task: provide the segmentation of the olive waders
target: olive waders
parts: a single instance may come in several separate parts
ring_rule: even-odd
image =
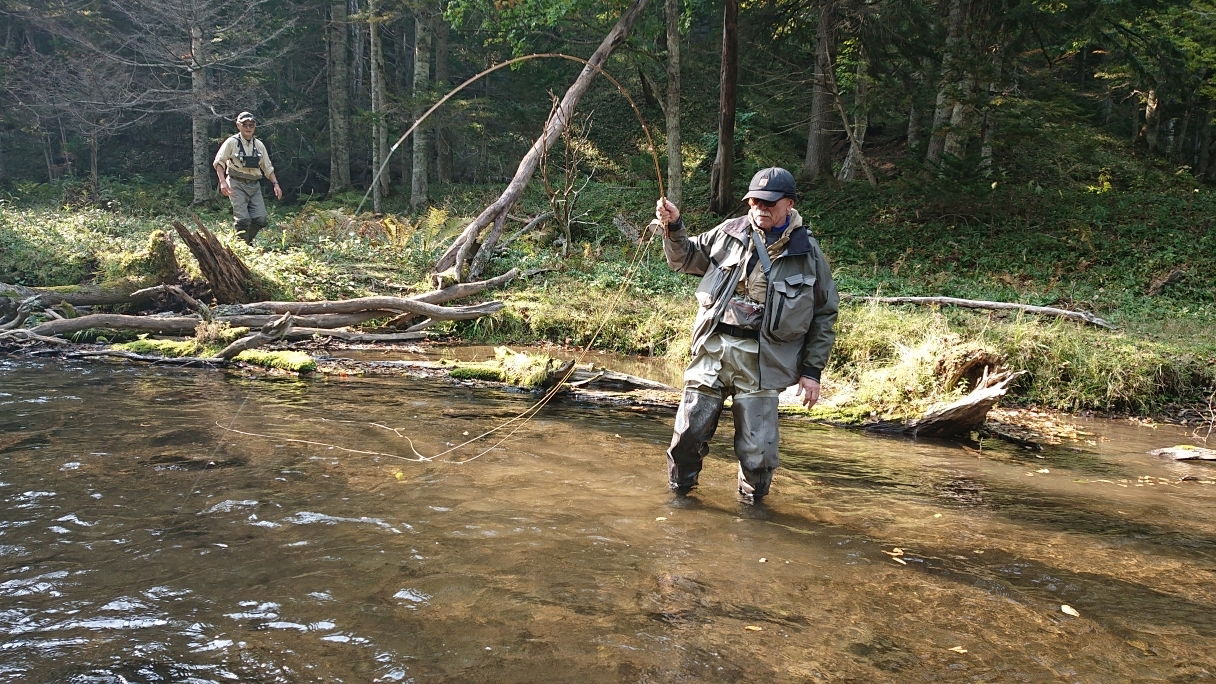
[[[756,389],[754,372],[748,367],[754,365],[754,346],[741,349],[737,343],[743,341],[716,334],[693,361],[686,374],[686,385],[676,417],[671,444],[667,452],[670,488],[678,494],[685,494],[695,487],[727,397],[733,395],[732,414],[734,421],[734,450],[739,463],[738,478],[740,499],[747,503],[755,503],[768,494],[774,471],[778,464],[778,391]]]
[[[267,212],[261,189],[260,180],[243,180],[230,174],[228,178],[230,191],[229,198],[233,209],[234,223],[235,230],[246,243],[252,244],[257,233],[268,224],[267,217]]]

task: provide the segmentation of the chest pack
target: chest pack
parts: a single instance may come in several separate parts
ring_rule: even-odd
[[[256,145],[256,138],[251,139],[248,152],[246,149],[241,136],[238,134],[233,136],[238,147],[237,162],[236,166],[240,167],[246,171],[240,175],[256,175],[259,179],[262,175],[260,167],[262,156]]]

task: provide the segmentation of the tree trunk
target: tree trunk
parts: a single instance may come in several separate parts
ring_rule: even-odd
[[[463,280],[462,276],[476,249],[476,243],[483,230],[500,216],[504,217],[521,195],[528,181],[534,173],[542,157],[561,135],[574,109],[596,74],[595,67],[601,67],[615,48],[622,43],[638,17],[647,4],[647,0],[634,0],[589,59],[590,65],[584,67],[547,122],[544,131],[521,161],[513,178],[502,194],[488,207],[456,238],[437,262],[435,269],[437,273],[453,269],[458,280]]]
[[[100,198],[100,186],[98,165],[99,149],[98,139],[96,135],[92,135],[88,137],[88,143],[90,155],[90,167],[89,180],[90,198],[93,202]]]
[[[943,55],[941,75],[925,159],[926,165],[932,168],[940,164],[946,141],[947,125],[954,112],[954,107],[958,97],[956,90],[962,79],[961,70],[961,55],[963,30],[966,18],[966,3],[970,0],[951,0],[949,7],[947,36]]]
[[[369,26],[370,77],[372,129],[373,211],[377,214],[383,214],[382,197],[388,190],[388,174],[384,164],[386,159],[387,137],[385,117],[385,94],[383,54],[377,12],[378,4],[373,0],[368,0]]]
[[[434,82],[441,89],[449,88],[450,70],[449,62],[450,50],[450,28],[441,13],[435,19],[435,75]],[[436,158],[435,177],[439,183],[447,184],[452,182],[453,174],[453,161],[452,132],[446,124],[439,124],[433,127],[436,144]]]
[[[948,127],[945,134],[942,149],[943,154],[957,159],[965,156],[969,144],[972,137],[972,123],[974,110],[971,102],[973,93],[974,81],[970,76],[966,76],[956,85],[956,92]]]
[[[1149,89],[1144,95],[1144,137],[1148,152],[1155,153],[1158,148],[1160,128],[1160,103],[1156,89]]]
[[[47,171],[48,182],[53,182],[57,178],[53,161],[53,151],[50,133],[45,133],[42,137],[44,159]]]
[[[833,104],[833,92],[829,81],[834,63],[836,32],[836,0],[822,0],[815,41],[815,63],[808,139],[802,174],[812,184],[831,175],[831,156],[832,134],[829,129]]]
[[[856,88],[854,99],[854,116],[849,137],[849,150],[839,175],[841,181],[850,182],[858,179],[858,174],[864,171],[865,160],[863,154],[863,148],[868,126],[868,119],[870,80],[867,71],[868,61],[863,49],[858,57],[855,80]],[[850,125],[846,120],[845,125]]]
[[[414,66],[413,93],[415,102],[419,103],[415,110],[415,119],[420,118],[425,109],[421,104],[430,87],[430,73],[432,57],[432,31],[428,16],[419,11],[415,17]],[[416,210],[426,205],[428,200],[428,183],[430,136],[429,128],[421,127],[413,132],[410,207]]]
[[[732,210],[734,203],[732,184],[734,151],[733,144],[736,111],[738,70],[738,0],[725,0],[724,5],[721,56],[718,139],[717,153],[711,170],[710,211],[724,216]]]
[[[1212,160],[1211,150],[1212,146],[1212,111],[1204,108],[1201,112],[1200,120],[1204,122],[1197,137],[1196,162],[1196,170],[1199,177],[1209,181],[1213,178],[1211,172]]]
[[[207,101],[206,54],[207,44],[204,40],[202,28],[193,24],[190,28],[192,53],[191,76],[191,87],[193,102],[191,109],[193,191],[193,203],[199,203],[209,200],[213,195],[214,191],[211,179],[215,175],[210,163],[208,131],[209,119],[202,104]]]
[[[994,170],[994,149],[993,142],[995,138],[995,119],[991,107],[986,107],[981,120],[981,134],[979,170],[984,177],[991,177]],[[990,96],[989,101],[991,101],[991,93],[995,92],[995,84],[989,84],[988,89]]]
[[[908,109],[908,120],[906,130],[906,147],[910,155],[922,152],[921,147],[924,143],[923,116],[923,111],[920,105],[921,100],[920,95],[926,89],[928,60],[924,60],[926,68],[915,72],[912,76],[912,85],[909,99],[910,103]]]
[[[348,19],[347,0],[331,0],[329,22],[327,29],[328,68],[327,73],[330,156],[330,173],[329,194],[334,195],[351,187],[350,156],[349,83],[348,48]]]
[[[682,199],[682,171],[683,167],[681,147],[681,79],[680,37],[679,32],[680,0],[666,0],[665,6],[668,56],[666,64],[667,86],[665,115],[666,119],[667,154],[667,196],[670,201],[678,206]]]

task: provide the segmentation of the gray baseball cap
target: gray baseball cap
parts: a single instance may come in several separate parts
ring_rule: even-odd
[[[248,121],[257,122],[256,118],[251,112],[245,111],[240,112],[235,119],[238,124]]]
[[[779,167],[770,167],[759,171],[753,177],[749,185],[748,192],[743,199],[755,198],[772,202],[786,197],[797,198],[797,193],[794,176],[788,171]]]

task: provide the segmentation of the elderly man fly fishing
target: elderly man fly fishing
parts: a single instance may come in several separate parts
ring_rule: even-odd
[[[738,496],[746,504],[758,504],[769,492],[778,460],[778,396],[783,389],[796,384],[804,405],[811,408],[820,398],[820,380],[835,339],[838,297],[828,261],[794,206],[798,196],[793,175],[775,166],[755,173],[746,195],[748,214],[724,222],[706,232],[690,238],[676,206],[662,197],[656,205],[656,218],[664,227],[664,253],[671,269],[702,277],[695,295],[699,306],[692,333],[692,359],[684,375],[684,387],[667,456],[670,488],[682,497],[696,486],[727,396],[733,398],[734,446],[738,462]]]

